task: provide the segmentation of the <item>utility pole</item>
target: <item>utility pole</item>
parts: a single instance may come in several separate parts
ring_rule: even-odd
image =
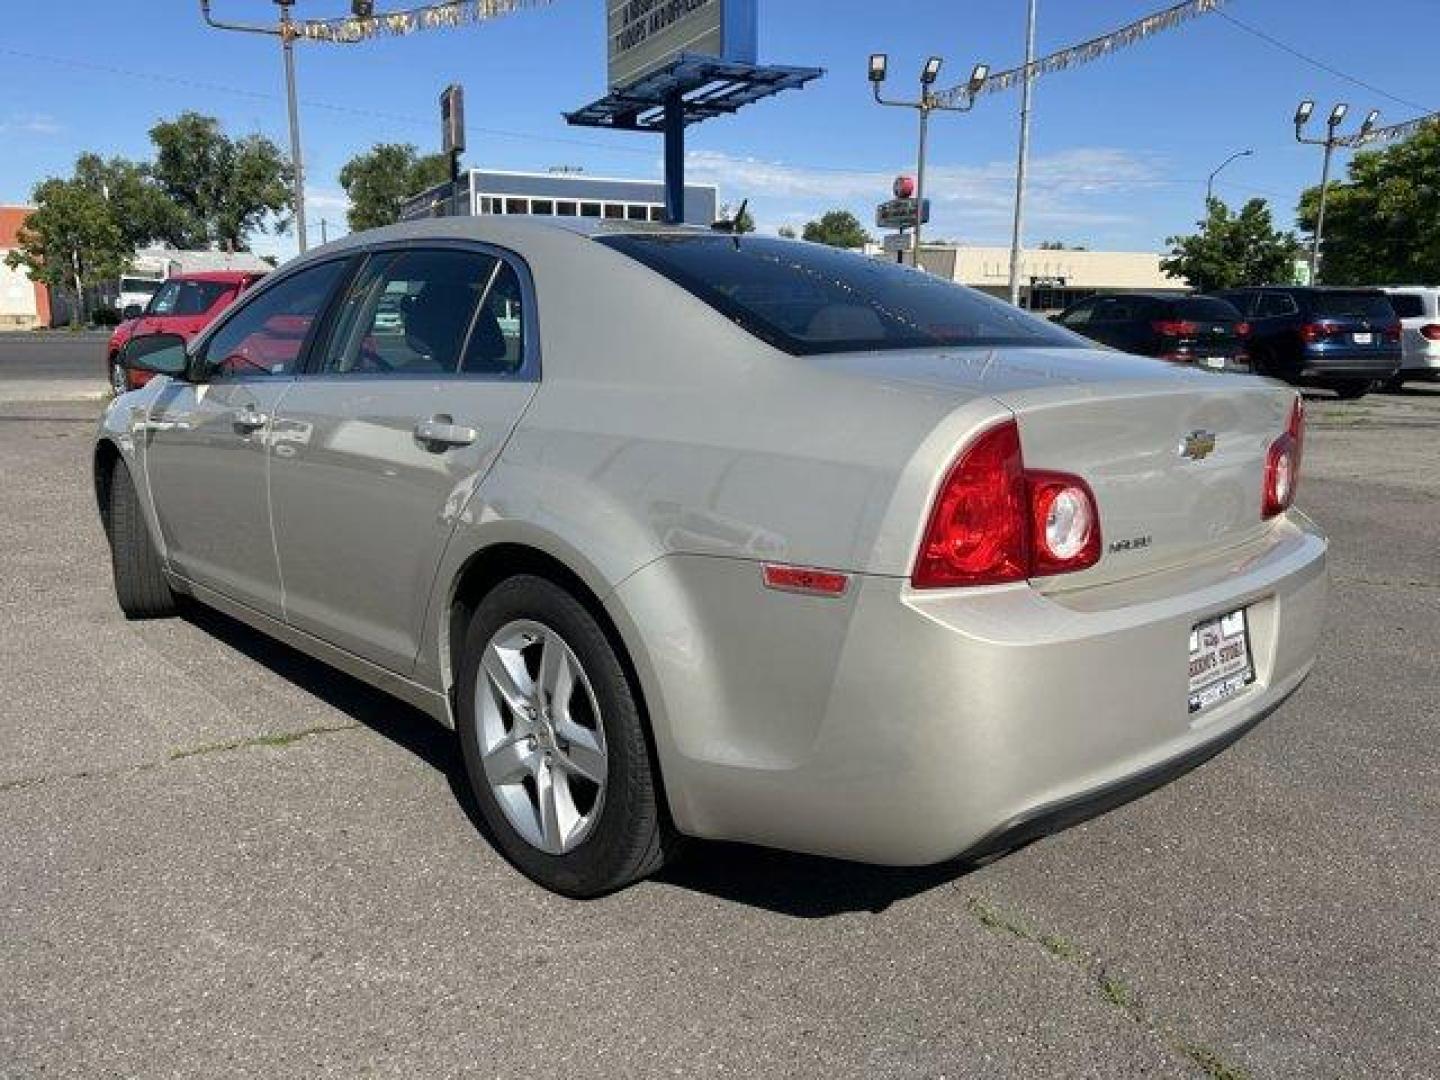
[[[1012,305],[1018,306],[1020,298],[1020,266],[1025,194],[1028,165],[1030,125],[1034,72],[1037,0],[1028,0],[1025,61],[1022,95],[1015,203],[1013,220],[1009,278],[1009,298]]]
[[[304,170],[296,88],[294,42],[298,34],[291,13],[295,0],[273,0],[279,9],[279,25],[246,24],[217,20],[211,15],[210,0],[200,0],[201,13],[206,24],[217,29],[278,37],[281,41],[285,75],[292,171],[292,208],[299,251],[303,254],[308,248],[304,193]],[[368,0],[352,0],[352,12],[358,17],[373,15],[373,3]]]
[[[1325,137],[1321,139],[1304,137],[1303,130],[1314,111],[1314,101],[1307,99],[1300,103],[1294,117],[1296,141],[1306,145],[1318,145],[1324,148],[1321,186],[1316,225],[1312,239],[1309,263],[1311,284],[1320,284],[1320,260],[1331,166],[1334,148],[1342,141],[1336,132],[1350,109],[1347,103],[1337,103],[1329,114]],[[1359,129],[1358,136],[1362,137],[1370,133],[1380,115],[1380,110],[1371,110]]]
[[[989,75],[988,65],[978,64],[973,68],[963,105],[946,105],[933,89],[943,64],[941,57],[930,57],[922,69],[920,96],[915,100],[886,99],[880,91],[887,76],[888,66],[887,54],[871,54],[869,65],[869,77],[876,102],[885,106],[917,109],[920,116],[915,199],[916,209],[912,249],[915,269],[921,269],[921,249],[923,225],[925,214],[925,178],[930,114],[935,111],[954,112],[969,112],[974,106],[976,97]]]

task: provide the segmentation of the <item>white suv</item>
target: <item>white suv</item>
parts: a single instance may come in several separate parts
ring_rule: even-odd
[[[1388,385],[1396,390],[1406,380],[1440,380],[1440,286],[1387,286],[1385,290],[1402,325],[1402,345],[1403,353],[1401,369]]]

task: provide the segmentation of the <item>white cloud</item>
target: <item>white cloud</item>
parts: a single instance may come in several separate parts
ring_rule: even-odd
[[[12,114],[5,120],[0,122],[0,134],[24,134],[46,136],[57,135],[64,129],[51,115],[39,113],[27,113],[25,114]]]
[[[888,197],[895,174],[881,171],[813,168],[701,149],[687,155],[687,176],[694,181],[719,184],[724,200],[750,197],[775,224],[794,224],[834,206],[846,206],[868,221],[873,205]],[[1068,150],[1032,159],[1027,194],[1027,220],[1038,229],[1081,229],[1134,224],[1139,219],[1115,204],[1120,197],[1164,184],[1158,159],[1118,149],[1097,147]],[[1015,162],[997,161],[974,166],[936,165],[927,170],[927,197],[932,201],[933,230],[974,240],[1000,237],[1013,209]]]

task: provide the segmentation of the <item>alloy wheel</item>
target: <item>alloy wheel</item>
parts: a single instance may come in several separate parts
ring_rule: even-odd
[[[499,628],[486,644],[476,678],[477,739],[487,783],[511,827],[532,846],[550,855],[564,855],[578,847],[592,832],[603,806],[608,767],[604,730],[593,686],[574,652],[556,631],[534,620],[515,620]]]

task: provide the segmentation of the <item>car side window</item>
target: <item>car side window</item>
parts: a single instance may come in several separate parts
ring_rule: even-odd
[[[523,359],[522,299],[518,276],[507,261],[485,253],[445,250],[412,250],[380,253],[370,259],[349,290],[334,326],[321,370],[326,374],[509,374],[519,370]]]
[[[1081,303],[1062,315],[1057,321],[1068,327],[1084,326],[1092,320],[1095,310],[1095,302],[1087,301]]]
[[[1265,293],[1261,297],[1257,306],[1256,315],[1260,318],[1282,317],[1295,314],[1299,309],[1293,297],[1285,293]]]
[[[346,260],[334,260],[300,270],[260,292],[225,321],[205,343],[201,361],[208,379],[288,376],[295,373],[309,332],[344,272]]]

